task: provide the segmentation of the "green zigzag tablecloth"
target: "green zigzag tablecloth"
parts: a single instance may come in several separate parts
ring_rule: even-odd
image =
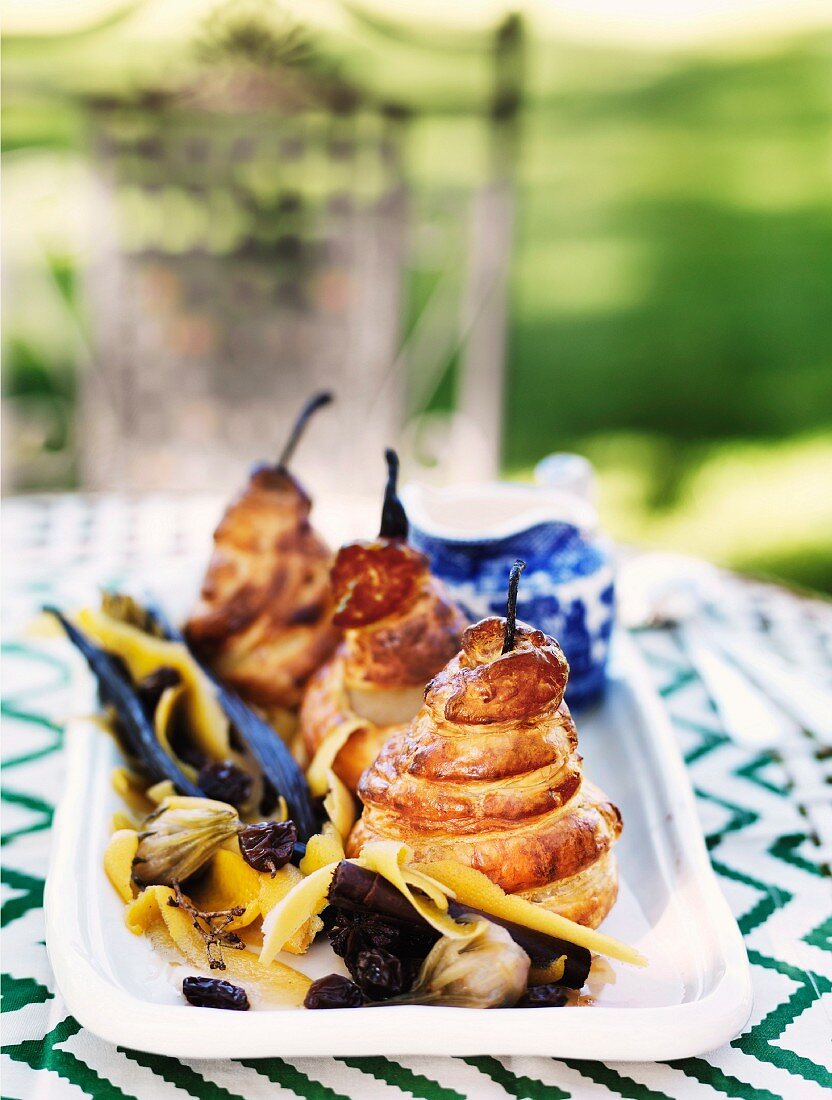
[[[25,628],[35,609],[48,599],[70,607],[92,597],[98,585],[138,576],[164,592],[194,573],[216,513],[217,501],[197,498],[145,497],[137,500],[64,496],[11,501],[5,505],[2,893],[3,961],[2,968],[3,1096],[17,1100],[71,1098],[230,1098],[293,1097],[326,1100],[412,1096],[429,1100],[501,1097],[556,1098],[613,1096],[639,1098],[820,1098],[830,1083],[832,956],[829,882],[810,828],[778,762],[766,752],[750,753],[727,740],[700,683],[671,638],[654,631],[637,636],[670,714],[688,764],[713,865],[746,940],[753,976],[755,1009],[746,1031],[730,1044],[707,1055],[665,1064],[607,1064],[531,1057],[282,1059],[186,1063],[112,1046],[85,1032],[66,1010],[51,974],[44,944],[43,893],[53,810],[60,795],[63,770],[62,724],[71,704],[69,665],[62,645],[28,638]],[[762,588],[756,599],[766,603],[764,621],[806,668],[829,678],[829,609]]]

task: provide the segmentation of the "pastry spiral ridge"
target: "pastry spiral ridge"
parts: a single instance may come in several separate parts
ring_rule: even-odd
[[[563,698],[569,668],[557,642],[541,632],[518,623],[514,648],[503,655],[503,619],[489,618],[465,630],[461,650],[427,686],[424,707],[409,726],[388,742],[358,787],[365,809],[350,838],[349,852],[355,855],[368,840],[390,838],[404,841],[414,849],[416,859],[425,863],[450,858],[483,872],[507,892],[517,893],[595,927],[611,908],[617,894],[617,872],[612,847],[621,832],[620,812],[584,775],[575,726]]]
[[[332,573],[335,608],[334,621],[345,633],[337,652],[309,682],[300,712],[300,730],[308,756],[313,756],[327,737],[348,721],[361,723],[335,757],[333,770],[353,790],[387,741],[405,731],[410,720],[422,705],[425,684],[457,650],[465,621],[442,583],[431,575],[426,557],[401,540],[378,539],[372,542],[353,543],[339,550]]]
[[[297,707],[308,677],[330,656],[339,637],[331,621],[332,612],[329,579],[331,552],[309,524],[310,500],[293,476],[281,467],[262,466],[254,470],[244,491],[227,509],[214,535],[214,549],[197,604],[185,628],[190,645],[211,664],[216,673],[248,700],[268,712]]]

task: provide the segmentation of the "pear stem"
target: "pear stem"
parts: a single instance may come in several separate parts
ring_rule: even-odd
[[[409,531],[409,524],[405,510],[397,494],[397,486],[399,466],[399,460],[395,451],[388,448],[385,452],[385,458],[388,469],[388,476],[384,496],[379,537],[393,539],[406,539]]]
[[[513,650],[515,644],[516,624],[516,611],[519,583],[521,574],[526,567],[526,563],[522,559],[517,559],[511,569],[509,579],[503,647],[501,653],[505,654]]]
[[[280,455],[277,465],[283,468],[287,466],[294,452],[310,418],[319,409],[333,402],[333,394],[329,391],[323,391],[315,394],[307,400],[296,419],[290,435]]]

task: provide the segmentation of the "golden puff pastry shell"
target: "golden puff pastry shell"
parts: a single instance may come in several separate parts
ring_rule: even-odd
[[[584,777],[575,727],[563,698],[569,668],[556,641],[519,623],[513,650],[503,655],[503,619],[485,619],[464,631],[462,649],[429,684],[424,707],[408,728],[387,744],[358,787],[365,808],[349,839],[348,854],[357,854],[366,841],[391,838],[409,844],[421,864],[450,858],[482,872],[509,893],[521,893],[559,912],[575,913],[582,922],[596,926],[613,904],[617,891],[617,870],[610,852],[621,831],[621,815],[604,794]]]

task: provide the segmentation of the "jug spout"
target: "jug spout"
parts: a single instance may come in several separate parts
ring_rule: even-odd
[[[566,696],[570,706],[587,702],[602,691],[614,613],[613,555],[609,543],[597,530],[597,516],[591,504],[577,496],[544,487],[518,483],[494,482],[442,488],[411,484],[404,489],[403,498],[410,522],[411,543],[428,555],[433,572],[444,581],[471,621],[504,612],[507,582],[512,563],[519,557],[527,563],[519,593],[517,612],[520,619],[558,639],[571,666]]]
[[[410,522],[426,534],[453,541],[470,542],[489,541],[514,535],[538,525],[553,522],[567,523],[589,537],[597,530],[597,514],[589,502],[569,493],[539,485],[504,481],[478,483],[442,488],[412,482],[403,490],[403,498]]]

